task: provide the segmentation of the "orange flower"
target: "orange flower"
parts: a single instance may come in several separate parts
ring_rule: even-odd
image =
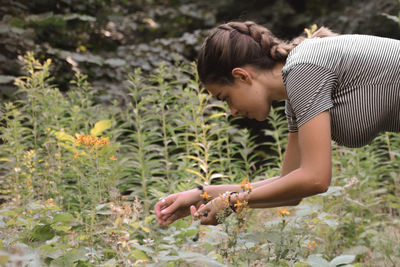
[[[247,206],[248,202],[244,200],[245,201],[236,200],[238,201],[234,204],[234,208],[235,207],[237,212],[239,212],[245,208]]]
[[[50,199],[46,200],[45,204],[48,206],[54,205],[53,200],[52,198],[48,198]]]
[[[306,243],[307,249],[312,250],[314,250],[316,246],[316,242],[313,240],[311,243],[309,242]]]
[[[205,192],[199,195],[205,200],[207,201],[212,197],[206,193],[208,192]]]
[[[243,190],[247,182],[247,178],[244,178],[241,183],[241,187]]]
[[[285,216],[286,215],[290,215],[290,212],[286,210],[288,209],[286,208],[282,209],[278,209],[278,215]]]
[[[254,188],[253,187],[249,181],[248,182],[247,178],[244,178],[241,183],[241,189],[242,187],[243,191],[247,191],[252,192],[250,191]]]
[[[110,159],[110,160],[115,161],[118,159],[114,156],[113,155]]]
[[[87,149],[96,149],[100,148],[104,146],[108,146],[110,143],[108,138],[102,137],[99,138],[95,136],[88,135],[76,134],[75,144],[78,145],[82,145],[86,146]]]

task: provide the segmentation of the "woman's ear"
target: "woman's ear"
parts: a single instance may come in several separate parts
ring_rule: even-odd
[[[236,80],[240,82],[244,82],[249,84],[253,83],[252,82],[251,72],[250,74],[246,69],[242,68],[235,68],[232,70],[232,74],[235,79]]]

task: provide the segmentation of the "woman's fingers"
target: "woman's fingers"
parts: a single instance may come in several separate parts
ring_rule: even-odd
[[[175,201],[175,200],[171,202],[172,201],[167,198],[165,208],[162,209],[160,213],[161,215],[161,217],[168,217],[178,209],[180,205],[180,201],[178,200]]]
[[[196,213],[196,208],[193,204],[191,207],[190,205],[190,212],[192,216]]]
[[[158,202],[157,202],[154,208],[157,218],[158,216],[159,218],[161,210],[165,208],[166,206],[166,200],[167,199],[163,198]]]
[[[176,195],[170,195],[165,198],[161,199],[158,203],[157,202],[154,209],[158,220],[158,223],[162,225],[167,220],[170,215],[171,214],[166,214],[162,211],[164,210],[170,206],[172,204],[173,204],[176,198]]]

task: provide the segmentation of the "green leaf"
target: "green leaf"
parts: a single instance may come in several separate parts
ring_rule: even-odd
[[[72,226],[68,225],[52,225],[52,228],[57,231],[61,231],[65,232],[71,229]]]
[[[203,179],[204,182],[206,180],[204,176],[200,173],[197,171],[190,169],[187,168],[186,171],[194,174],[198,176]]]
[[[138,260],[149,260],[149,259],[145,253],[145,252],[142,251],[138,249],[134,250],[132,254],[133,254],[134,258]]]
[[[111,120],[104,120],[97,122],[93,128],[91,129],[90,134],[93,136],[97,136],[101,135],[102,132],[110,128],[111,128],[112,124],[111,125]]]
[[[296,267],[308,267],[309,265],[305,262],[298,262],[293,266]]]
[[[330,262],[331,266],[337,266],[345,264],[349,264],[355,260],[355,255],[341,255],[336,257]]]
[[[36,225],[32,230],[30,234],[30,238],[34,241],[44,241],[52,239],[55,235],[55,231],[52,228],[50,224],[47,224],[43,225]]]
[[[64,259],[64,264],[67,266],[74,266],[73,263],[79,260],[86,260],[87,258],[86,253],[87,253],[85,249],[83,248],[75,249],[75,248],[70,250],[65,254]]]
[[[54,133],[56,137],[59,141],[74,143],[75,140],[74,137],[62,131],[58,131],[60,132],[54,132]]]
[[[75,218],[71,214],[67,213],[62,213],[60,214],[56,214],[53,219],[54,224],[55,223],[60,222],[70,222],[74,221]]]
[[[314,255],[309,255],[307,259],[307,263],[312,267],[330,267],[330,263],[326,260],[323,258],[321,254],[312,254]]]

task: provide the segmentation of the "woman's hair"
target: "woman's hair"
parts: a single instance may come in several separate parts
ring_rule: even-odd
[[[234,78],[232,75],[232,69],[247,65],[256,67],[260,69],[271,69],[277,62],[285,62],[288,55],[292,49],[306,38],[300,37],[296,38],[290,42],[285,42],[277,38],[266,28],[251,21],[244,22],[230,22],[216,27],[211,32],[202,45],[198,56],[197,67],[200,80],[203,84],[212,83],[229,84],[234,82]],[[322,27],[314,32],[310,38],[317,37],[323,37],[333,36],[337,35],[326,28]]]

